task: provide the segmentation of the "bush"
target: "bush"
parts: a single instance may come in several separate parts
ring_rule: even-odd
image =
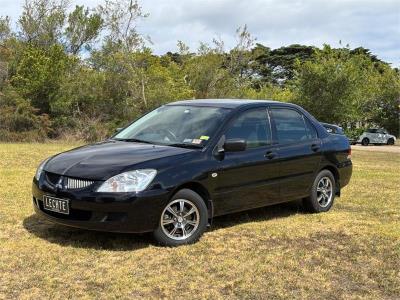
[[[15,142],[28,141],[32,142],[35,141],[44,141],[47,137],[51,130],[51,123],[47,114],[37,115],[38,109],[31,106],[30,102],[20,97],[18,93],[8,87],[4,92],[0,94],[0,140],[3,141]]]
[[[362,128],[358,128],[346,129],[345,127],[344,131],[347,137],[350,137],[348,138],[357,140],[359,136],[362,135],[365,130],[365,128],[361,127]]]
[[[67,127],[59,128],[56,133],[57,137],[63,140],[72,141],[81,141],[94,142],[105,139],[111,135],[113,131],[110,124],[106,123],[99,118],[81,117],[83,118],[75,119],[73,120],[74,126],[72,127]]]

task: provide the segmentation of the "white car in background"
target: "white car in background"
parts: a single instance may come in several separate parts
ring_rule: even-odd
[[[381,144],[394,145],[395,141],[396,141],[396,137],[393,135],[388,134],[386,130],[382,129],[370,128],[372,129],[367,129],[358,139],[356,143],[360,143],[364,146],[366,146],[369,144]]]

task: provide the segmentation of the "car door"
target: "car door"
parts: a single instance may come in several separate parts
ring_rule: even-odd
[[[384,130],[380,129],[378,129],[377,132],[378,137],[377,138],[377,143],[382,143],[380,144],[386,143],[386,136]]]
[[[246,150],[237,152],[225,152],[223,158],[218,162],[219,166],[215,173],[217,176],[214,198],[214,213],[216,215],[258,207],[264,206],[275,201],[279,196],[279,186],[277,182],[278,172],[279,173],[275,146],[271,144],[272,138],[271,127],[268,112],[266,107],[261,107],[247,110],[239,114],[229,125],[223,136],[226,140],[231,139],[244,139],[247,144]]]
[[[271,113],[274,137],[278,144],[277,152],[280,163],[279,169],[280,187],[280,199],[282,202],[306,196],[308,193],[317,171],[322,157],[321,152],[321,142],[317,135],[317,131],[311,122],[299,111],[295,109],[284,107],[278,107],[276,108],[271,108]]]
[[[389,140],[392,136],[385,130],[383,130],[383,143],[386,144],[387,144]]]
[[[370,143],[379,143],[378,134],[377,129],[369,129],[367,132],[367,136],[368,138]]]

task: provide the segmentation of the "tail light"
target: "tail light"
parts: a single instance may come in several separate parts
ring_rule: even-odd
[[[347,157],[348,158],[346,159],[351,160],[351,151],[352,153],[351,147],[349,148],[347,154],[348,152]]]

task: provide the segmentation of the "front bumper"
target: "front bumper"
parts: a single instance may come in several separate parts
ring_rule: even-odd
[[[124,193],[119,194],[105,193],[98,193],[91,191],[78,191],[52,190],[34,180],[32,185],[33,203],[35,212],[42,217],[52,222],[60,224],[84,229],[113,232],[128,232],[133,233],[150,232],[157,228],[162,211],[168,202],[170,195],[169,191],[160,189],[145,191],[138,194]],[[53,196],[57,198],[68,199],[70,204],[70,215],[65,215],[49,211],[43,209],[43,195]]]

